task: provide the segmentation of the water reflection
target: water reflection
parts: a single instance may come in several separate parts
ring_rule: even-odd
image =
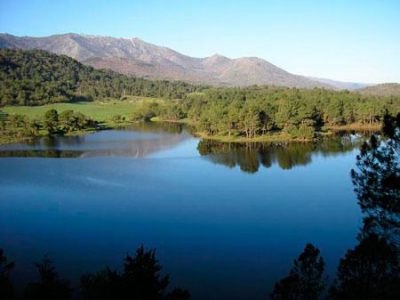
[[[0,146],[0,157],[84,158],[89,157],[124,157],[143,158],[155,153],[175,148],[183,142],[191,139],[196,142],[195,138],[189,133],[190,129],[181,124],[149,122],[135,124],[128,128],[98,132],[82,136],[66,137],[46,137],[35,139],[25,143]],[[352,133],[340,133],[335,136],[326,138],[312,143],[296,143],[292,142],[280,143],[225,143],[209,140],[200,140],[197,145],[198,154],[210,162],[232,168],[238,166],[244,173],[256,173],[261,166],[268,168],[276,164],[282,169],[289,170],[296,166],[304,166],[310,164],[314,155],[328,156],[339,155],[351,151],[360,145],[363,135]]]
[[[190,134],[184,130],[182,124],[148,123],[139,123],[126,128],[118,130],[103,131],[81,136],[44,137],[30,140],[25,143],[5,145],[0,146],[0,157],[37,157],[60,158],[76,158],[106,156],[125,156],[129,157],[142,158],[154,153],[172,148],[184,141],[191,138]]]
[[[233,168],[237,166],[243,171],[249,173],[254,173],[258,171],[261,165],[268,168],[276,164],[282,169],[288,170],[296,166],[304,166],[311,163],[313,155],[321,155],[325,157],[336,155],[351,151],[360,145],[362,139],[360,135],[348,134],[328,138],[312,143],[249,143],[245,144],[233,143],[224,143],[208,140],[199,141],[198,148],[199,153],[211,162]]]
[[[0,151],[0,157],[28,157],[49,158],[76,158],[81,156],[85,152],[77,151],[73,151],[51,150],[13,150],[11,151]]]

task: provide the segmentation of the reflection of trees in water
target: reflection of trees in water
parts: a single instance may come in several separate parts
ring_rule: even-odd
[[[87,157],[106,156],[124,156],[141,158],[156,152],[170,148],[191,137],[189,134],[183,131],[183,124],[150,122],[140,122],[122,130],[149,133],[156,133],[156,135],[148,138],[145,136],[138,139],[121,139],[115,142],[105,140],[90,143],[91,150],[62,150],[64,146],[74,146],[83,145],[88,142],[84,136],[65,137],[46,137],[34,139],[27,144],[33,147],[33,149],[15,150],[4,150],[0,151],[0,157],[38,157],[61,158]],[[109,149],[103,149],[108,145]]]
[[[125,130],[133,130],[141,132],[155,132],[166,133],[179,134],[183,132],[184,126],[183,124],[170,122],[136,122],[138,123],[134,123],[128,127],[122,129]]]
[[[45,158],[43,157],[50,158],[76,158],[81,156],[83,152],[81,151],[76,151],[54,150],[11,150],[9,151],[0,151],[0,157],[38,157]]]
[[[124,156],[129,157],[142,158],[157,152],[168,149],[172,148],[182,142],[186,140],[191,137],[189,135],[181,134],[163,134],[158,137],[146,139],[139,139],[130,141],[126,141],[117,147],[112,149],[98,150],[83,151],[80,157],[114,156]]]
[[[382,139],[372,136],[369,141],[364,143],[357,158],[357,170],[352,170],[351,174],[360,207],[364,215],[363,225],[358,236],[358,244],[353,249],[349,249],[339,264],[336,278],[327,295],[328,299],[365,299],[370,300],[400,299],[400,241],[399,237],[400,223],[400,113],[396,118],[385,116],[383,131],[387,138]],[[299,279],[293,278],[291,270],[290,275],[277,282],[271,297],[275,299],[320,299],[317,288],[312,298],[306,288],[293,288],[299,286]],[[313,261],[315,255],[304,251],[302,255],[307,255],[306,261]],[[310,277],[303,286],[311,285],[314,281]],[[320,270],[317,266],[310,265],[314,273]]]
[[[242,171],[250,173],[256,173],[261,165],[268,168],[277,163],[281,169],[290,169],[296,166],[303,166],[311,163],[312,155],[318,154],[329,156],[338,154],[353,150],[358,144],[359,140],[350,138],[352,136],[338,136],[333,138],[327,138],[314,143],[296,143],[292,142],[286,143],[249,143],[245,144],[237,143],[225,143],[209,140],[201,140],[198,145],[198,150],[200,154],[215,163],[224,165],[232,168],[239,166]]]

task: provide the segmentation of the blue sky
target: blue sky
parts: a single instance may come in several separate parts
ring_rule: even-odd
[[[0,31],[18,35],[42,36],[70,32],[123,37],[138,37],[148,42],[169,47],[190,56],[203,57],[218,53],[233,58],[244,56],[258,56],[293,73],[341,80],[377,83],[382,82],[400,82],[400,0],[351,0],[345,1],[339,0],[321,1],[311,0],[232,0],[228,1],[220,0],[135,0],[74,0],[66,1],[44,0],[0,0]]]

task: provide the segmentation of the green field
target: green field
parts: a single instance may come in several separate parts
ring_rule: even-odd
[[[137,97],[128,97],[125,101],[115,100],[89,102],[67,103],[50,104],[41,106],[5,106],[0,110],[8,114],[19,114],[28,116],[31,119],[40,119],[49,109],[55,109],[60,113],[66,110],[73,110],[84,114],[95,120],[103,122],[109,125],[113,125],[112,118],[117,115],[120,115],[129,119],[137,107],[144,102],[162,102],[163,100],[155,98]]]

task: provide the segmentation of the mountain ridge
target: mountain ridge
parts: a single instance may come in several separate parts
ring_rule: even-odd
[[[372,86],[368,86],[358,90],[356,90],[360,93],[364,95],[375,96],[389,96],[387,97],[394,96],[400,96],[400,84],[398,83],[382,83],[384,84],[379,84]]]
[[[191,57],[167,47],[155,45],[136,37],[128,38],[70,33],[53,35],[44,37],[17,36],[5,33],[0,33],[0,48],[38,49],[45,50],[52,53],[66,55],[95,68],[102,69],[109,69],[127,75],[133,75],[151,79],[179,80],[193,83],[220,86],[270,85],[303,88],[311,88],[318,87],[334,89],[353,89],[366,86],[361,84],[347,83],[292,74],[265,60],[257,57],[249,57],[231,58],[218,54],[202,58]]]

